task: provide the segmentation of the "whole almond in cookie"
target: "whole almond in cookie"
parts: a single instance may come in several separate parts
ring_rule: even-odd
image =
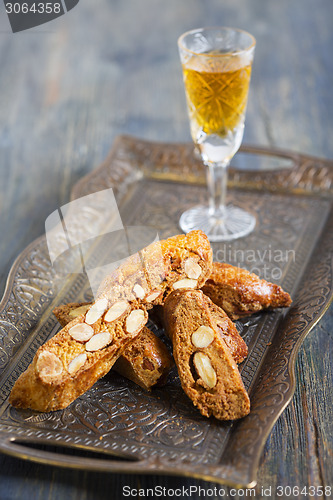
[[[191,337],[193,345],[198,348],[204,348],[209,346],[214,339],[214,331],[211,327],[205,326],[200,326],[194,333],[193,331],[192,337]]]
[[[105,297],[101,299],[97,300],[91,307],[86,314],[85,321],[88,325],[92,325],[93,324],[100,319],[106,310],[108,305],[108,301]]]

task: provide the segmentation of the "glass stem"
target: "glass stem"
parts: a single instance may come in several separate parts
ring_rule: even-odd
[[[206,174],[209,197],[209,211],[211,216],[218,218],[223,219],[225,215],[226,203],[227,177],[227,168],[230,161],[226,161],[217,163],[207,162]]]

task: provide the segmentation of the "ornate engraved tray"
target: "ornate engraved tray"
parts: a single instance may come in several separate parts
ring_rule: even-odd
[[[263,313],[237,322],[237,326],[249,346],[249,356],[241,367],[243,380],[250,393],[252,409],[249,416],[237,422],[223,422],[202,417],[183,393],[175,370],[171,373],[167,385],[148,393],[112,371],[85,394],[64,410],[51,413],[16,410],[8,404],[8,397],[15,380],[31,361],[38,347],[60,329],[51,309],[62,303],[89,300],[91,293],[85,273],[70,274],[64,279],[51,264],[45,236],[36,240],[18,257],[12,268],[0,309],[0,451],[22,458],[60,466],[112,472],[175,474],[196,477],[232,485],[254,486],[261,452],[272,427],[292,397],[295,387],[294,367],[298,349],[306,335],[326,311],[332,298],[332,271],[333,221],[332,204],[333,162],[277,150],[244,146],[235,158],[239,168],[230,170],[229,197],[257,215],[256,230],[249,236],[231,243],[213,245],[215,260],[225,260],[258,272],[260,276],[279,283],[292,295],[294,305],[288,310]],[[184,209],[204,200],[206,195],[204,171],[190,144],[160,144],[120,135],[103,165],[80,181],[73,189],[72,200],[112,187],[114,191],[124,226],[150,226],[158,230],[160,238],[179,233],[178,220]],[[101,254],[96,250],[94,257],[97,263]],[[252,171],[244,169],[244,165],[254,167]]]

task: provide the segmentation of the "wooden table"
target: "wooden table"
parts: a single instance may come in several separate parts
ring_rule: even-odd
[[[53,211],[68,201],[69,193],[74,183],[103,160],[117,135],[123,133],[160,141],[182,141],[190,139],[176,39],[183,31],[203,25],[233,25],[250,31],[258,39],[246,123],[244,142],[279,147],[327,158],[333,158],[332,126],[333,122],[333,39],[332,30],[333,6],[331,0],[302,0],[271,2],[236,0],[182,0],[107,1],[90,2],[82,1],[68,14],[38,28],[16,34],[12,33],[2,4],[0,8],[0,91],[0,235],[0,294],[4,290],[7,274],[14,259],[28,244],[44,232],[45,219]],[[307,338],[300,350],[296,367],[297,389],[292,401],[275,426],[267,442],[261,461],[256,498],[278,498],[276,486],[333,486],[332,411],[333,320],[331,308]],[[167,487],[172,489],[193,486],[209,489],[217,485],[191,479],[156,476],[109,475],[80,471],[59,469],[0,455],[0,500],[69,498],[80,499],[125,498],[122,487],[141,488]],[[229,491],[229,498],[242,498],[245,494]],[[325,497],[315,494],[312,498],[330,498],[327,489]],[[202,498],[197,491],[190,498]],[[288,498],[307,498],[302,494]],[[262,487],[266,488],[266,496],[262,495]]]

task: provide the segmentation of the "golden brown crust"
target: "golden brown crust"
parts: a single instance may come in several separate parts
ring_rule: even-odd
[[[247,357],[248,353],[248,348],[245,342],[238,332],[235,325],[222,308],[213,303],[207,296],[204,296],[204,299],[207,304],[209,310],[218,328],[218,331],[228,347],[233,358],[237,364],[241,363]]]
[[[146,390],[150,390],[155,385],[162,385],[166,382],[168,374],[173,363],[172,358],[167,348],[161,339],[160,339],[145,326],[142,331],[138,336],[124,351],[112,368],[120,374],[127,378]],[[64,326],[75,318],[78,312],[88,308],[90,303],[70,303],[55,308],[53,312],[62,326]]]
[[[266,281],[251,273],[244,269],[233,266],[229,264],[214,262],[211,275],[202,288],[202,290],[215,304],[224,309],[231,319],[235,320],[241,317],[255,313],[268,308],[287,307],[291,304],[291,300],[290,295],[279,286]]]
[[[214,318],[202,292],[198,290],[174,291],[167,299],[164,307],[165,325],[173,344],[173,352],[182,386],[185,392],[202,414],[208,417],[212,415],[221,420],[232,420],[246,416],[250,410],[250,401],[243,384],[236,364],[225,342],[221,336]],[[213,336],[209,344],[203,347],[194,345],[193,334],[203,327],[208,328]],[[203,358],[204,373],[198,366],[198,353],[201,360]],[[207,377],[202,375],[207,373]]]

